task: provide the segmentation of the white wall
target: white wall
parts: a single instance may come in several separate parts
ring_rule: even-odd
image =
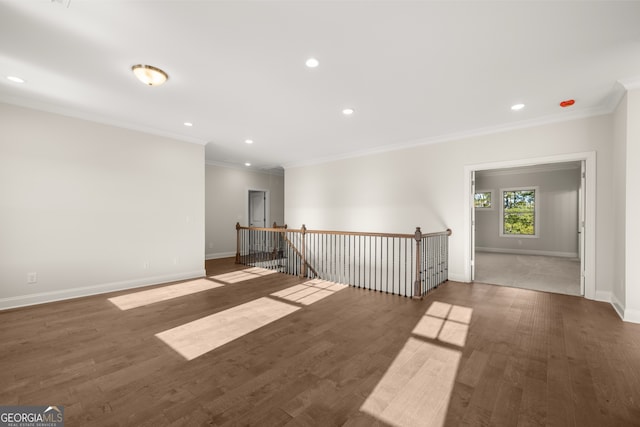
[[[625,320],[629,320],[640,323],[640,279],[635,267],[640,259],[640,223],[637,218],[640,210],[640,88],[627,92],[626,151],[626,193],[625,218],[626,222],[625,231],[626,238],[624,243],[625,251],[625,269],[626,273],[625,286],[626,295],[624,316]]]
[[[615,209],[614,220],[614,236],[615,240],[613,273],[612,302],[621,316],[624,316],[624,309],[626,302],[625,284],[626,276],[625,254],[626,242],[626,178],[627,152],[626,148],[627,134],[627,95],[625,95],[613,115],[613,159],[615,166],[613,170],[613,183],[612,188],[613,192]]]
[[[0,309],[204,275],[204,147],[151,135],[43,112],[0,104]],[[26,284],[29,272],[37,272],[37,284]]]
[[[597,152],[596,290],[600,296],[610,295],[613,264],[612,147],[612,117],[605,115],[434,144],[309,166],[287,168],[285,176],[285,220],[290,224],[304,223],[310,228],[365,231],[412,232],[415,226],[421,226],[424,232],[450,229],[454,231],[450,239],[450,278],[455,280],[465,279],[465,242],[469,238],[464,236],[467,195],[465,191],[465,165],[517,160],[593,151]]]
[[[494,198],[494,208],[490,210],[476,209],[476,249],[503,252],[524,253],[578,258],[578,194],[580,183],[580,171],[578,162],[578,168],[507,174],[503,171],[480,171],[476,173],[476,189],[485,191],[493,190]],[[538,187],[536,200],[539,210],[537,238],[524,238],[500,236],[501,225],[500,206],[500,189],[520,187]]]
[[[206,259],[234,256],[236,252],[236,233],[235,226],[238,221],[243,226],[248,226],[248,190],[259,190],[268,191],[269,197],[269,227],[275,221],[281,226],[284,222],[284,177],[263,172],[259,172],[248,169],[239,169],[207,164],[205,176],[206,206]]]

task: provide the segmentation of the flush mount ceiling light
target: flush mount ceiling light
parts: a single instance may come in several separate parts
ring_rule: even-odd
[[[142,82],[147,85],[152,86],[157,86],[163,84],[168,78],[167,73],[160,69],[153,66],[140,64],[132,66],[132,70],[135,76]]]
[[[515,104],[511,106],[511,109],[515,111],[517,111],[522,110],[525,106],[525,104],[519,103],[520,104]]]
[[[51,3],[56,3],[64,6],[69,9],[71,0],[51,0]]]
[[[319,63],[319,61],[315,58],[311,57],[306,60],[305,65],[309,68],[314,68],[318,67]]]
[[[246,139],[245,142],[247,144],[253,144],[254,141],[250,139]]]
[[[247,167],[250,167],[251,165],[251,163],[247,162],[243,164]]]
[[[184,124],[183,122],[184,126],[188,127],[192,127],[193,125],[193,123],[189,122],[184,122]]]
[[[352,108],[346,108],[342,110],[342,114],[345,115],[349,116],[353,114],[354,114],[355,110]]]
[[[7,76],[7,79],[15,83],[25,83],[25,80],[19,77],[15,76]]]

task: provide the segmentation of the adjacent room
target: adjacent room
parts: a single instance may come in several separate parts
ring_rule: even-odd
[[[584,198],[581,194],[581,162],[571,162],[516,168],[487,170],[475,172],[475,270],[474,281],[572,295],[584,295],[580,279],[583,271],[581,265],[581,234],[585,232],[581,226],[581,204]]]
[[[288,1],[0,0],[0,423],[29,414],[66,426],[443,426],[482,425],[637,426],[640,412],[640,288],[633,268],[640,256],[640,224],[635,219],[640,197],[640,1]]]

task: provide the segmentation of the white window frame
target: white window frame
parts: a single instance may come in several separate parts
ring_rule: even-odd
[[[494,190],[476,190],[474,196],[474,208],[479,211],[488,211],[495,210],[495,197],[494,199],[495,194]],[[479,194],[477,193],[490,193],[491,200],[491,204],[490,207],[476,207],[475,204],[475,194]]]
[[[499,232],[500,237],[513,238],[540,238],[539,220],[540,196],[539,186],[526,186],[522,187],[499,188],[500,199]],[[532,189],[535,193],[534,218],[534,235],[510,234],[504,234],[504,191],[531,191]]]

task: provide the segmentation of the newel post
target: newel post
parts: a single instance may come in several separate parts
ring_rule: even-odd
[[[236,255],[235,262],[236,264],[240,264],[240,225],[238,221],[236,224],[237,243],[236,246]]]
[[[420,227],[416,227],[414,235],[416,242],[416,266],[414,286],[413,297],[415,299],[422,299],[421,282],[421,247],[422,235]]]
[[[305,248],[305,242],[306,226],[303,224],[301,228],[301,256],[302,260],[301,273],[301,277],[306,277],[307,273],[306,253]]]

